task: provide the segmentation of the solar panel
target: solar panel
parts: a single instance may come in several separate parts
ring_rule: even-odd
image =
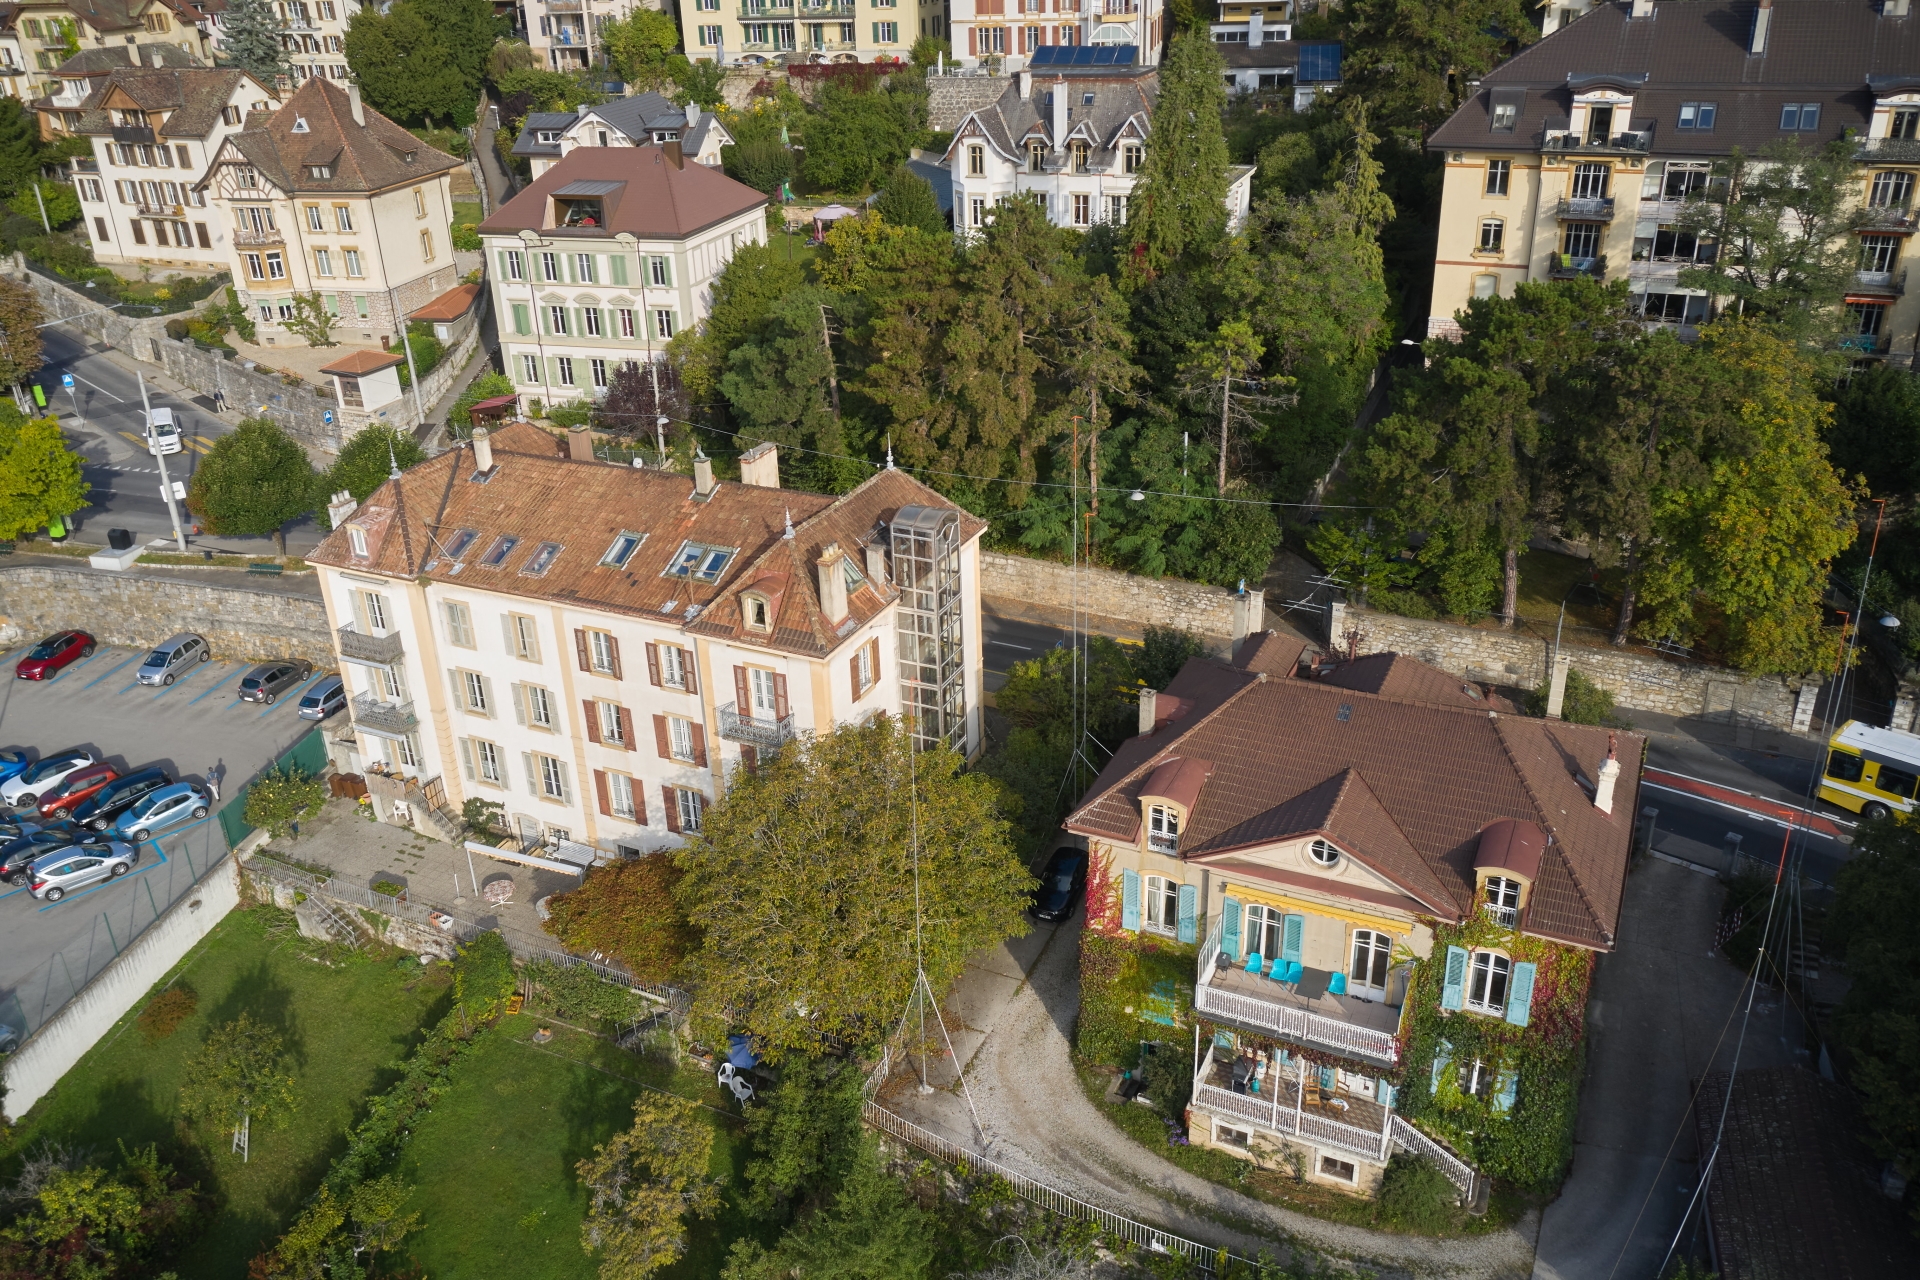
[[[1030,55],[1029,66],[1045,66],[1054,65],[1058,60],[1058,53],[1069,46],[1043,46]]]
[[[1323,44],[1303,44],[1299,50],[1298,79],[1304,82],[1321,82],[1336,81],[1340,80],[1341,46],[1336,43]]]
[[[1094,46],[1078,46],[1075,50],[1073,61],[1074,65],[1091,65],[1095,62],[1098,48]]]
[[[1115,62],[1117,50],[1115,46],[1094,46],[1095,55],[1092,61],[1097,65],[1111,65]]]

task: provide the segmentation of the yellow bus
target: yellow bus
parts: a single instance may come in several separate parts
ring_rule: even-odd
[[[1832,736],[1819,792],[1820,798],[1870,818],[1913,811],[1916,787],[1920,780],[1920,736],[1896,730],[1876,727],[1857,721],[1848,721]]]

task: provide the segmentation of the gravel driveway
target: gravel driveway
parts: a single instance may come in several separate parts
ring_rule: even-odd
[[[984,1136],[976,1131],[949,1063],[935,1060],[928,1069],[934,1092],[920,1095],[910,1079],[894,1078],[882,1101],[910,1120],[1060,1190],[1204,1243],[1227,1245],[1247,1255],[1297,1242],[1376,1276],[1514,1280],[1531,1275],[1540,1215],[1531,1211],[1516,1227],[1487,1236],[1443,1242],[1338,1225],[1257,1200],[1184,1171],[1129,1138],[1086,1100],[1069,1057],[1069,1036],[1079,1002],[1076,922],[1046,927],[974,958],[948,1003],[949,1021]]]

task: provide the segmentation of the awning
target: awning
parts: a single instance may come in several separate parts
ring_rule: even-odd
[[[586,868],[571,862],[538,857],[512,849],[483,844],[475,841],[467,841],[464,846],[468,852],[480,854],[494,859],[577,876],[583,876]]]

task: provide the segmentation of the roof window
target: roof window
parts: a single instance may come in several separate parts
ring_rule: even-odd
[[[517,537],[510,535],[500,535],[481,559],[482,567],[497,568],[503,564],[520,541]]]
[[[444,548],[444,555],[451,560],[460,560],[477,538],[477,532],[470,528],[462,528],[457,530]]]
[[[645,540],[646,534],[621,531],[613,541],[599,564],[623,569],[628,561]]]
[[[665,575],[709,583],[715,582],[724,570],[737,549],[719,548],[689,541],[685,543],[665,571]]]
[[[562,545],[554,542],[543,542],[529,558],[521,571],[523,575],[532,576],[544,575],[562,550]]]
[[[307,133],[311,131],[305,117],[297,116],[290,132],[297,133]]]

